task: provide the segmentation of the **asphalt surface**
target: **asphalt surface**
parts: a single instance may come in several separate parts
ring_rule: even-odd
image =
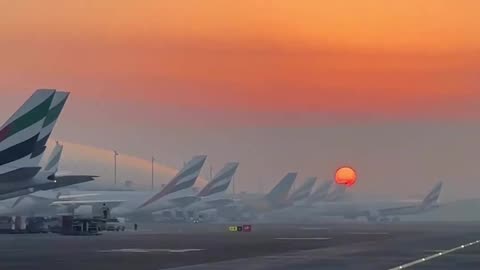
[[[117,270],[128,269],[142,270],[157,269],[197,270],[210,269],[278,269],[379,269],[386,270],[447,251],[468,243],[480,240],[480,224],[379,224],[375,225],[363,224],[325,224],[320,226],[288,225],[253,225],[253,232],[228,232],[228,225],[163,225],[141,226],[139,232],[111,232],[98,236],[64,236],[53,234],[29,235],[0,235],[0,269],[85,269],[90,270],[113,269]],[[409,269],[480,269],[480,244],[473,245],[412,265]]]

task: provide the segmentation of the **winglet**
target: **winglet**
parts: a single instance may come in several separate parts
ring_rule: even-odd
[[[50,156],[44,169],[45,171],[50,172],[54,174],[58,171],[59,164],[63,150],[63,145],[62,145],[57,142]]]

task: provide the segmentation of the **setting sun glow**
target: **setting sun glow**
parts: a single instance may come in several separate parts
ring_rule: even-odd
[[[353,186],[356,182],[357,177],[356,173],[354,169],[350,167],[341,167],[336,171],[335,178],[336,183],[340,185]]]

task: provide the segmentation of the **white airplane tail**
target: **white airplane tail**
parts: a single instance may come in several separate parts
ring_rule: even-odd
[[[68,98],[70,93],[66,92],[56,91],[44,122],[40,133],[36,143],[35,148],[31,156],[32,162],[39,163],[46,149],[46,145],[49,138],[63,109]]]
[[[7,121],[5,124],[0,127],[0,178],[12,178],[21,176],[24,177],[32,177],[41,169],[38,166],[40,160],[33,160],[31,157],[37,146],[37,142],[41,132],[55,94],[55,90],[37,90]]]
[[[326,201],[331,201],[329,202],[341,200],[344,195],[345,195],[347,186],[343,185],[335,185],[334,189],[329,193],[328,194],[326,198]]]
[[[319,202],[320,201],[324,201],[327,199],[329,192],[330,189],[333,183],[333,181],[326,180],[320,184],[317,188],[311,195],[308,200],[311,203]]]
[[[206,197],[225,192],[228,188],[238,167],[239,163],[237,162],[230,162],[225,165],[214,177],[197,195],[199,197]]]
[[[427,196],[426,196],[422,202],[422,208],[428,208],[438,203],[443,184],[443,182],[438,182],[440,183],[437,183]]]
[[[316,181],[316,177],[310,177],[306,179],[306,180],[299,188],[294,191],[293,192],[289,198],[290,202],[296,202],[301,201],[308,198],[310,195],[314,186]]]
[[[193,157],[189,162],[188,161],[185,165],[169,183],[158,193],[141,205],[139,208],[142,208],[170,194],[190,188],[194,185],[206,160],[207,156],[203,155]]]
[[[276,186],[266,195],[266,199],[275,204],[281,204],[285,202],[287,200],[288,194],[296,178],[297,174],[296,172],[291,172],[284,176]]]

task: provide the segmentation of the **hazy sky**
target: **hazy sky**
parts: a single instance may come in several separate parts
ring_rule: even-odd
[[[480,40],[479,1],[465,0],[382,1],[378,0],[348,1],[224,1],[220,0],[150,1],[0,1],[2,14],[0,49],[0,90],[2,94],[0,112],[5,118],[36,88],[47,87],[70,90],[72,95],[55,134],[61,139],[130,153],[147,159],[153,154],[166,163],[176,166],[198,152],[208,153],[215,167],[232,158],[242,162],[239,172],[244,187],[263,178],[270,185],[289,169],[302,169],[302,177],[308,174],[330,177],[336,166],[346,163],[358,168],[360,177],[359,190],[384,190],[395,182],[399,190],[424,192],[439,177],[452,177],[464,184],[451,188],[459,194],[480,188],[475,170],[480,130],[476,128],[480,115]]]

